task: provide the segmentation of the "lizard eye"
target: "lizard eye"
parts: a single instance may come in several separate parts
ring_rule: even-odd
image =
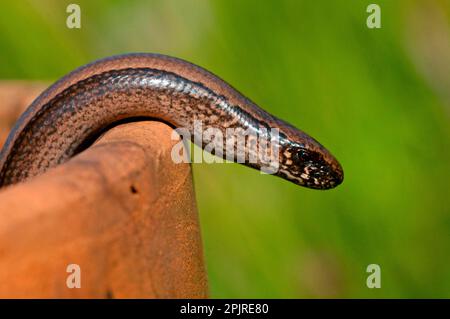
[[[308,160],[309,156],[307,152],[302,149],[299,149],[293,153],[293,160],[296,162],[303,162]]]

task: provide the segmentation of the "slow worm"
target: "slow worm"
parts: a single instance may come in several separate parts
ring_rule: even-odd
[[[274,155],[279,164],[276,175],[300,185],[316,189],[330,189],[341,183],[343,179],[343,171],[339,163],[324,147],[311,137],[287,123],[266,112],[218,77],[198,66],[176,58],[155,54],[128,54],[102,59],[79,68],[62,78],[42,93],[29,107],[14,126],[0,154],[0,186],[6,186],[26,180],[66,161],[79,152],[109,127],[120,121],[147,118],[161,120],[175,127],[183,127],[192,133],[192,140],[200,132],[194,132],[194,120],[201,120],[205,128],[214,127],[225,134],[227,129],[238,128],[252,133],[255,138],[263,134],[270,141],[269,128],[279,129],[278,152]],[[255,168],[261,168],[262,162],[250,162],[246,156],[243,164]],[[215,155],[226,157],[227,148]],[[208,144],[204,141],[199,146],[204,148]],[[244,149],[250,153],[254,150]],[[234,155],[233,160],[238,161]]]

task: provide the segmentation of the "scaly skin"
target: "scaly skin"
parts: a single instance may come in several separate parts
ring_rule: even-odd
[[[256,139],[262,136],[270,139],[271,135],[263,130],[273,128],[280,129],[279,153],[270,155],[279,161],[279,170],[274,174],[300,185],[317,189],[333,188],[343,181],[343,170],[335,158],[321,145],[310,136],[266,112],[218,77],[200,67],[179,59],[155,54],[129,54],[100,60],[82,67],[62,78],[39,96],[17,122],[0,154],[0,186],[15,184],[42,173],[48,169],[64,162],[79,152],[108,127],[122,120],[142,118],[151,118],[161,120],[175,127],[184,127],[190,131],[193,139],[201,133],[194,131],[194,120],[202,121],[204,128],[217,128],[226,136],[226,130],[231,128],[244,130]],[[264,164],[259,161],[251,163],[247,154],[243,165],[259,169]],[[252,155],[257,151],[247,145],[245,151]],[[227,157],[227,150],[224,146],[224,152],[215,155]],[[201,147],[205,147],[209,141],[203,141]],[[232,160],[238,161],[236,155],[231,155]]]

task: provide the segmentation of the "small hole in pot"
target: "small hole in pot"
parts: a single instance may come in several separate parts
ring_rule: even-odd
[[[137,194],[138,192],[137,188],[133,185],[131,185],[130,188],[131,193],[133,194]]]

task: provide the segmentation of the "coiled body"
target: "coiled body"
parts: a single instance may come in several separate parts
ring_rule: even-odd
[[[179,59],[153,54],[131,54],[99,60],[76,70],[57,82],[37,98],[17,122],[0,154],[0,186],[14,184],[39,174],[56,165],[65,162],[108,127],[122,120],[145,117],[162,120],[176,127],[183,127],[190,131],[193,137],[202,133],[195,131],[194,121],[202,121],[203,129],[214,128],[226,134],[226,129],[241,128],[255,137],[263,135],[270,139],[267,129],[276,128],[280,131],[279,143],[280,149],[275,155],[280,167],[275,174],[301,185],[319,189],[331,188],[339,184],[343,177],[342,168],[332,155],[316,141],[301,131],[267,113],[219,78],[204,69]],[[262,165],[259,161],[250,163],[245,156],[244,164],[259,169]],[[225,150],[215,154],[223,157],[227,155]],[[200,146],[204,147],[208,141],[204,141]]]

